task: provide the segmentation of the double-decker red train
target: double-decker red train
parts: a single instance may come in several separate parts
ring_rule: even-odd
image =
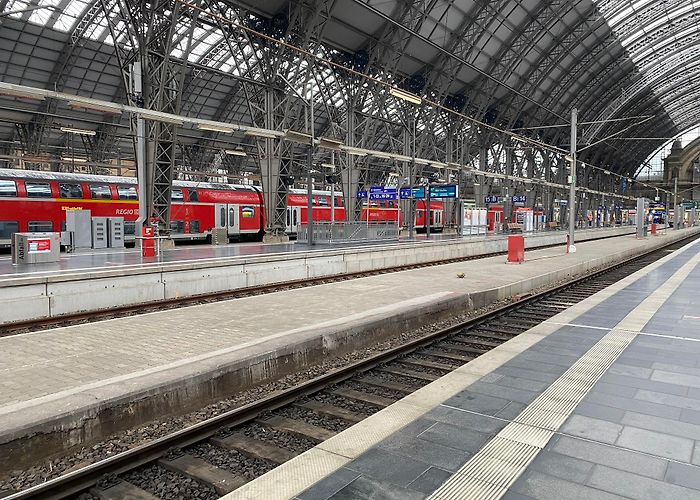
[[[16,232],[65,231],[66,210],[89,209],[94,217],[124,217],[126,242],[133,241],[138,209],[137,182],[135,178],[8,169],[0,169],[0,246],[9,246],[11,235]],[[214,227],[226,227],[231,240],[261,239],[266,224],[262,189],[256,186],[184,181],[174,181],[171,193],[172,201],[170,229],[173,239],[191,241],[208,239]],[[313,221],[345,220],[342,194],[334,192],[331,208],[331,192],[314,190],[313,195]],[[293,234],[299,224],[307,223],[307,196],[305,190],[291,189],[287,197],[286,231]],[[396,201],[373,201],[362,209],[362,219],[371,223],[402,220]],[[431,226],[440,231],[443,226],[443,203],[431,200]],[[416,211],[416,229],[425,229],[425,202],[419,200]]]

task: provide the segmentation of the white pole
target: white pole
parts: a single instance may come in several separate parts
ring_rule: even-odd
[[[576,218],[576,194],[575,190],[576,184],[576,155],[577,133],[577,108],[572,109],[571,122],[571,143],[570,147],[571,165],[571,172],[569,198],[569,241],[570,245],[574,245],[574,237]]]

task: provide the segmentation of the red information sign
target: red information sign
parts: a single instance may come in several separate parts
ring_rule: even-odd
[[[39,253],[51,253],[51,240],[47,238],[43,238],[41,239],[28,239],[28,254]]]

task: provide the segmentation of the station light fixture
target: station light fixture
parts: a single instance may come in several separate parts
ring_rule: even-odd
[[[245,130],[244,135],[251,136],[263,138],[272,138],[272,139],[276,138],[281,135],[277,132],[272,130],[266,129],[251,128]]]
[[[78,157],[61,157],[61,161],[65,163],[86,163],[88,160],[86,158]]]
[[[361,148],[359,148],[348,146],[343,146],[341,149],[351,155],[363,157],[368,155],[369,151]]]
[[[462,165],[458,163],[454,162],[448,162],[446,166],[447,169],[458,171],[462,169]]]
[[[108,113],[117,115],[122,113],[121,109],[117,105],[111,106],[103,104],[99,104],[87,103],[75,101],[69,101],[69,106],[74,109],[82,109],[91,111],[95,111],[104,113]]]
[[[142,113],[142,117],[146,120],[177,125],[183,125],[184,121],[178,117],[166,114],[164,113],[149,112],[145,113]]]
[[[343,142],[339,140],[323,137],[319,137],[319,147],[331,150],[340,151],[342,146],[343,146]]]
[[[336,165],[332,163],[321,163],[320,166],[324,168],[328,169],[332,171],[335,171],[336,167]]]
[[[311,144],[312,138],[310,134],[305,133],[289,129],[285,131],[284,139],[301,144]]]
[[[18,89],[8,88],[2,87],[4,88],[0,88],[0,95],[18,98],[32,99],[35,100],[42,101],[46,98],[42,93],[34,92],[30,90],[26,89]]]
[[[395,155],[391,153],[380,151],[375,151],[371,153],[373,157],[385,159],[394,159]]]
[[[96,136],[96,131],[84,129],[75,128],[67,127],[59,127],[62,132],[75,134],[78,135]]]
[[[236,130],[232,127],[229,127],[221,125],[206,124],[198,123],[197,127],[199,130],[215,132],[225,133],[232,134]]]
[[[228,155],[235,156],[246,157],[248,153],[244,152],[246,151],[240,150],[227,149],[223,151]]]
[[[408,102],[418,105],[422,104],[422,98],[416,95],[394,87],[390,88],[390,94],[393,96]]]

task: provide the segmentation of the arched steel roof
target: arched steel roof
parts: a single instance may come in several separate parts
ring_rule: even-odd
[[[202,7],[190,52],[186,54],[184,28],[174,30],[180,41],[171,55],[188,59],[188,75],[183,97],[184,113],[203,118],[251,123],[242,80],[264,81],[272,66],[295,84],[305,82],[304,63],[290,55],[270,62],[272,51],[236,31],[237,24],[264,30],[293,45],[304,29],[314,33],[306,48],[321,58],[345,63],[371,78],[360,82],[321,65],[314,77],[325,106],[321,118],[329,129],[340,119],[342,104],[353,92],[362,99],[361,111],[375,118],[377,123],[400,121],[400,104],[366,90],[368,82],[406,85],[424,96],[503,129],[565,124],[573,107],[578,107],[581,121],[595,121],[652,114],[654,118],[584,152],[582,159],[630,175],[664,140],[625,140],[629,137],[669,137],[699,122],[700,62],[699,28],[700,4],[697,0],[413,0],[222,0],[196,4]],[[119,44],[126,41],[117,6],[135,0],[0,0],[0,81],[52,89],[123,103],[125,95],[114,49],[113,32]],[[73,138],[61,133],[57,124],[102,129],[106,157],[129,149],[127,118],[4,97],[0,99],[0,144],[8,145],[22,133],[12,123],[41,123],[48,128],[40,138],[52,147],[70,149]],[[583,127],[583,142],[594,143],[629,126],[632,122],[618,121]],[[546,142],[567,148],[569,130],[565,126],[536,133]],[[372,147],[392,148],[391,134],[378,124],[373,129]],[[421,130],[432,129],[438,141],[447,126],[445,120],[423,116]],[[212,136],[192,129],[180,135],[183,142],[196,145]],[[223,25],[205,12],[215,12],[235,23]],[[472,140],[485,140],[483,132],[472,136]],[[460,121],[459,127],[475,126],[470,121]]]

